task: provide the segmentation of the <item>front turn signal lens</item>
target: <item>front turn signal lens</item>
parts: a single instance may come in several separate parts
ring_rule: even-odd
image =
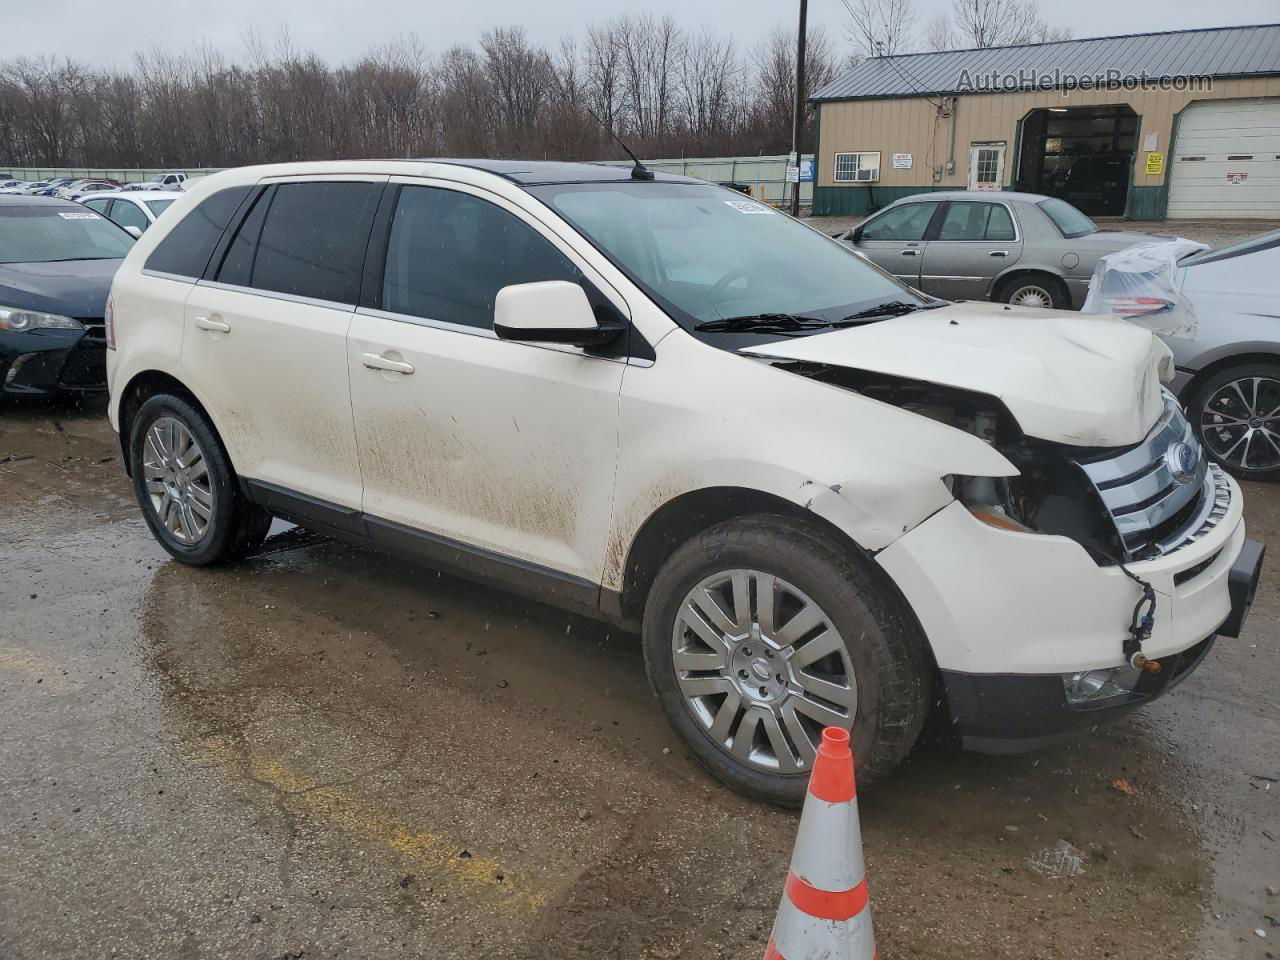
[[[974,517],[990,526],[1003,530],[1022,533],[1034,533],[1035,531],[1011,517],[1001,508],[990,505],[969,506],[970,511]]]

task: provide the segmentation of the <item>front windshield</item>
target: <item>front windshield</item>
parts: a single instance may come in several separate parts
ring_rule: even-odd
[[[124,258],[135,240],[131,235],[91,210],[70,205],[56,204],[0,207],[0,263],[44,262]]]
[[[1056,198],[1050,198],[1040,202],[1038,206],[1054,224],[1065,238],[1074,238],[1097,232],[1099,228],[1090,218],[1066,201]]]
[[[533,193],[568,220],[688,329],[710,321],[779,314],[839,321],[860,310],[894,300],[922,306],[925,300],[845,247],[765,205],[724,188],[708,184],[636,181],[554,185],[531,188]]]

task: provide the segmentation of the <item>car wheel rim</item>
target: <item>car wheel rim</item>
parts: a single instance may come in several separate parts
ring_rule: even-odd
[[[857,707],[857,684],[845,642],[825,612],[799,589],[778,576],[754,570],[736,569],[714,574],[697,583],[683,599],[673,627],[672,650],[675,676],[688,713],[718,747],[752,769],[773,774],[800,774],[811,768],[824,726],[851,728]]]
[[[1052,307],[1052,298],[1049,292],[1043,287],[1031,285],[1018,288],[1011,296],[1009,302],[1014,305],[1047,308]]]
[[[1267,377],[1249,377],[1229,382],[1217,390],[1204,406],[1200,417],[1201,435],[1210,452],[1221,462],[1247,470],[1271,470],[1280,467],[1280,380]]]
[[[207,463],[202,449],[186,425],[173,417],[161,417],[151,425],[145,436],[143,458],[143,483],[155,517],[174,539],[186,545],[198,543],[207,533],[213,513],[215,500]]]

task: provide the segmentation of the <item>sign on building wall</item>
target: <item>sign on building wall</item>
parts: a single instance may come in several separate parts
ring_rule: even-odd
[[[892,156],[892,165],[894,169],[912,169],[912,154],[908,153],[894,153]]]
[[[1146,164],[1145,171],[1147,175],[1159,175],[1163,173],[1164,167],[1164,154],[1157,152],[1148,152],[1146,155]]]
[[[1149,132],[1144,135],[1143,146],[1143,150],[1147,152],[1157,151],[1158,147],[1158,134],[1155,132]]]

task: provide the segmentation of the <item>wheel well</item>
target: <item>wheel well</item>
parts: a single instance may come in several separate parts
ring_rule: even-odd
[[[1220,372],[1231,367],[1260,363],[1280,367],[1280,354],[1274,354],[1254,352],[1227,356],[1214,361],[1196,372],[1183,389],[1180,399],[1185,408],[1205,382]]]
[[[136,375],[127,385],[121,395],[119,410],[119,440],[126,473],[131,476],[131,467],[128,446],[133,420],[143,403],[150,397],[159,393],[171,393],[182,397],[195,406],[208,418],[207,412],[189,389],[172,375],[158,371],[145,371]]]
[[[640,620],[649,589],[663,561],[677,547],[695,535],[715,525],[734,518],[758,514],[780,515],[819,530],[856,550],[860,548],[838,528],[824,519],[781,497],[751,489],[731,487],[712,487],[686,493],[665,504],[646,520],[635,537],[626,558],[621,605],[623,615],[630,620]]]
[[[1006,291],[1014,284],[1033,277],[1043,278],[1058,288],[1061,293],[1068,294],[1066,285],[1062,278],[1045,270],[1037,269],[1016,269],[1004,275],[997,281],[994,290],[997,299],[1002,299]]]

